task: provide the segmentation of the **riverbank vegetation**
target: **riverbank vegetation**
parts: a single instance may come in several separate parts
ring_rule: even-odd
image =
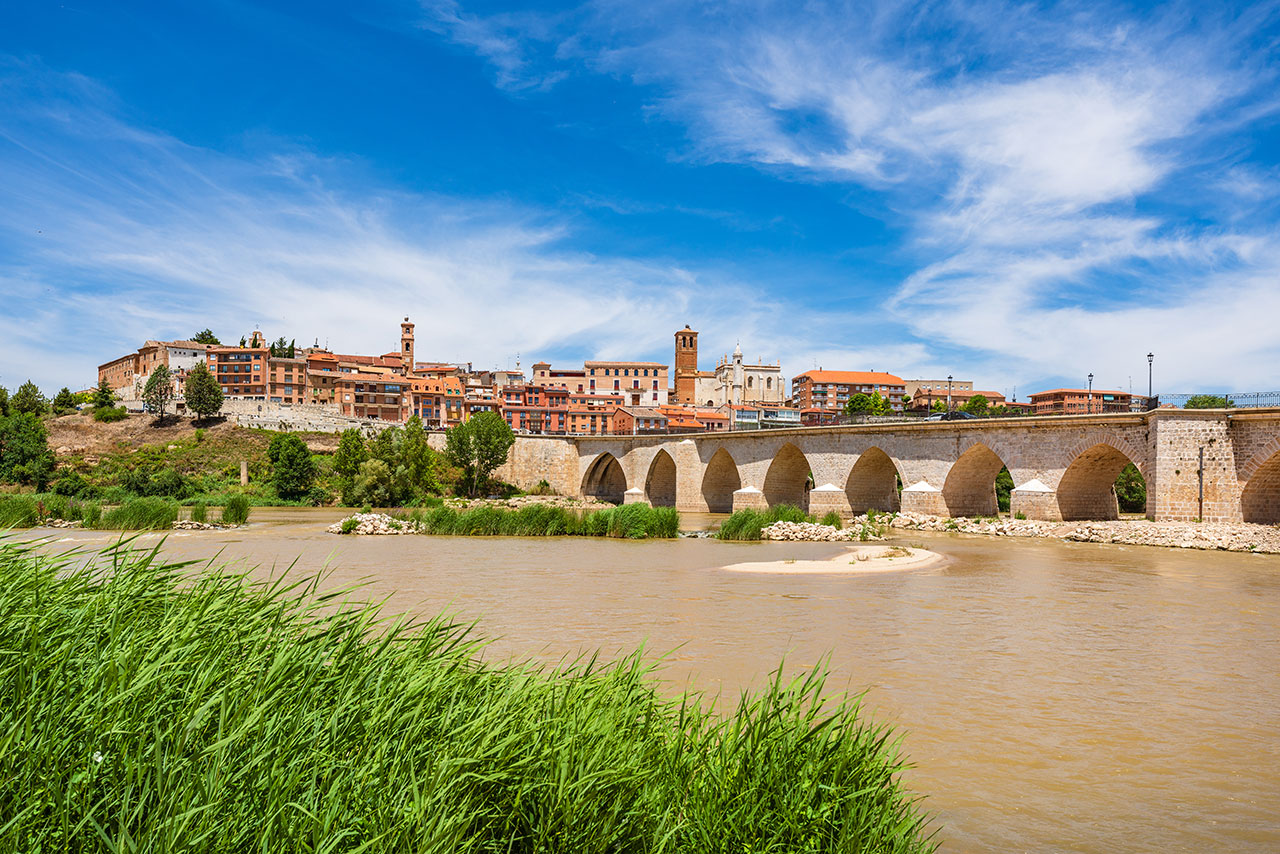
[[[409,511],[398,518],[418,533],[463,536],[586,536],[634,539],[668,539],[678,537],[680,520],[677,510],[669,507],[652,508],[649,504],[638,503],[581,512],[558,506],[535,504],[516,509],[482,506],[461,510],[443,506]]]
[[[732,541],[761,541],[763,530],[778,522],[795,523],[815,523],[815,518],[795,506],[783,504],[764,510],[745,509],[734,512],[722,522],[716,533],[717,539]],[[852,520],[856,527],[854,538],[861,541],[866,541],[883,538],[895,515],[869,510],[867,513]],[[820,520],[820,524],[840,530],[843,525],[840,515],[831,510]]]
[[[50,493],[0,495],[0,528],[28,528],[55,523],[79,523],[82,527],[90,529],[128,531],[170,529],[183,514],[181,506],[172,499],[156,497],[129,498],[119,505],[105,507],[99,502]],[[232,496],[222,509],[220,522],[227,525],[245,524],[250,514],[250,505],[246,496]],[[208,522],[207,504],[197,503],[190,508],[189,520],[201,523]]]
[[[911,854],[933,850],[919,804],[899,783],[902,760],[892,731],[864,716],[856,702],[826,699],[823,673],[780,678],[719,714],[697,695],[666,699],[656,694],[652,672],[638,654],[607,665],[590,658],[555,670],[530,664],[481,664],[483,641],[447,617],[416,623],[345,601],[350,592],[319,595],[318,580],[253,582],[246,575],[167,562],[158,551],[111,550],[94,559],[50,556],[26,545],[0,540],[0,636],[8,639],[0,664],[0,729],[11,741],[0,757],[4,789],[0,850],[146,851],[623,852],[869,851]]]

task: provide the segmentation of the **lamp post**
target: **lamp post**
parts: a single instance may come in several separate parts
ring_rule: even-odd
[[[1154,356],[1153,352],[1148,352],[1147,357],[1149,368],[1148,408],[1150,408],[1150,402],[1153,395],[1152,370]]]
[[[1089,386],[1087,402],[1087,413],[1091,414],[1092,410],[1092,384],[1094,376],[1091,372],[1088,376],[1088,386]]]
[[[952,408],[952,384],[953,376],[948,374],[947,411],[950,412]]]

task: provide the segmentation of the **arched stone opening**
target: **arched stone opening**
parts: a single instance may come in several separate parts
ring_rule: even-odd
[[[592,462],[583,478],[582,491],[583,496],[592,496],[604,501],[615,503],[622,503],[627,487],[625,475],[618,460],[611,453],[604,453]]]
[[[1248,481],[1242,493],[1242,511],[1243,521],[1264,524],[1280,524],[1280,451],[1263,463]]]
[[[733,493],[742,487],[737,466],[732,457],[724,448],[719,448],[708,463],[703,479],[701,491],[709,513],[731,513],[733,506]]]
[[[942,496],[949,516],[957,517],[998,516],[998,502],[996,490],[996,479],[1004,464],[999,456],[987,446],[979,443],[966,450],[951,467],[943,484]]]
[[[764,498],[769,507],[773,507],[782,504],[788,504],[803,509],[807,508],[809,490],[812,486],[810,474],[811,469],[806,457],[796,446],[789,443],[781,448],[775,456],[766,474],[763,490]]]
[[[1067,468],[1056,490],[1062,521],[1101,520],[1118,520],[1120,510],[1115,486],[1118,477],[1132,461],[1127,455],[1113,446],[1102,443],[1093,446],[1078,455]]]
[[[851,512],[861,514],[872,509],[879,511],[898,511],[900,506],[897,470],[891,458],[879,448],[873,447],[863,452],[858,458],[849,475],[845,489]]]
[[[677,476],[675,462],[666,450],[659,450],[655,456],[650,466],[645,485],[645,491],[646,499],[651,506],[663,506],[674,507],[676,503],[676,486]]]

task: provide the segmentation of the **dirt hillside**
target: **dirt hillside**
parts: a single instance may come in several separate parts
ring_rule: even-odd
[[[172,442],[195,435],[196,426],[191,419],[171,417],[159,424],[150,415],[131,415],[123,421],[112,423],[95,422],[90,415],[76,413],[51,419],[46,422],[49,445],[57,457],[80,457],[91,458],[113,452],[125,451],[147,445]],[[309,433],[301,434],[312,452],[332,452],[337,448],[338,434]],[[217,421],[200,425],[209,436],[247,430],[226,421]]]

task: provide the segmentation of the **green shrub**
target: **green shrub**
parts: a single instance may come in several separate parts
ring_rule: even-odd
[[[115,550],[84,565],[84,555],[55,557],[0,540],[0,636],[10,640],[0,662],[0,732],[13,734],[21,748],[0,751],[6,807],[0,850],[256,851],[353,850],[371,840],[378,852],[865,852],[919,854],[933,849],[917,799],[901,787],[902,755],[892,731],[862,715],[856,701],[833,700],[820,671],[787,682],[779,675],[733,704],[661,695],[639,654],[611,663],[557,668],[480,660],[483,643],[455,620],[391,620],[375,606],[342,604],[330,597],[296,595],[319,587],[318,579],[268,585],[220,567],[200,571],[152,553]],[[56,780],[70,788],[53,795]]]
[[[120,485],[113,485],[102,489],[99,494],[99,498],[104,505],[119,505],[136,496],[129,491],[127,487]]]
[[[352,534],[358,526],[359,522],[355,517],[348,517],[342,520],[340,530],[341,534]]]
[[[174,502],[156,497],[144,497],[130,500],[121,505],[110,510],[102,518],[101,527],[112,530],[161,530],[171,528],[178,515],[178,505]]]
[[[191,507],[191,521],[199,523],[207,523],[207,505],[203,502],[198,502]]]
[[[128,417],[128,410],[123,406],[116,407],[112,406],[106,407],[95,407],[93,411],[93,417],[95,421],[105,423],[112,423],[122,421]]]
[[[223,508],[221,518],[222,524],[239,525],[246,523],[250,515],[250,501],[246,495],[237,493],[229,497]]]
[[[102,509],[101,505],[95,502],[88,502],[83,506],[81,518],[83,527],[88,528],[96,528],[101,525],[102,517]]]
[[[840,530],[843,526],[840,514],[833,510],[824,515],[820,520],[821,524],[830,526]]]

